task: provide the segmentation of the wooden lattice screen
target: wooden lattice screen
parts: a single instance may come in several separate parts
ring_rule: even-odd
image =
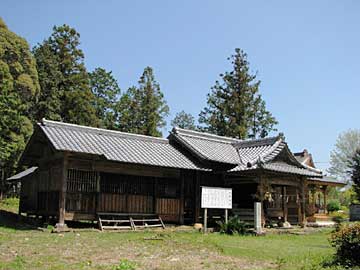
[[[79,192],[83,193],[92,192],[96,192],[99,175],[98,172],[92,171],[85,171],[73,169],[69,169],[68,171],[67,180],[67,191],[70,192]]]

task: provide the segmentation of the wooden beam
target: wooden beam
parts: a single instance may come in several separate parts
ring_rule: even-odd
[[[326,215],[327,211],[327,186],[324,186],[323,188],[324,202],[324,212]]]
[[[306,179],[305,177],[301,177],[300,182],[300,222],[301,226],[306,226],[306,192],[305,194],[306,188]]]
[[[286,186],[282,186],[282,196],[283,208],[283,212],[284,222],[287,222],[288,220],[288,212],[287,197]]]
[[[181,173],[180,186],[180,198],[179,215],[179,222],[182,226],[184,223],[184,202],[185,204],[184,195],[184,175],[185,174]]]
[[[68,159],[68,155],[65,151],[63,158],[61,174],[59,196],[59,217],[57,225],[56,223],[56,228],[61,231],[64,227],[66,227],[65,223],[66,209],[66,199],[67,179]]]
[[[194,205],[195,209],[194,214],[195,215],[194,219],[195,223],[199,223],[200,222],[200,218],[201,204],[200,198],[201,194],[200,188],[201,178],[201,173],[198,171],[196,171],[195,188],[194,199],[195,203]]]
[[[154,186],[153,195],[153,213],[156,214],[157,214],[157,208],[156,210],[157,203],[158,183],[158,179],[156,178],[154,178],[154,184],[153,188]]]

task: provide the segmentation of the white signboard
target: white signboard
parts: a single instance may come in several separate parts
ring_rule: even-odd
[[[208,208],[227,209],[231,209],[232,207],[232,189],[230,188],[208,187],[202,187],[201,202],[201,207],[204,208]]]

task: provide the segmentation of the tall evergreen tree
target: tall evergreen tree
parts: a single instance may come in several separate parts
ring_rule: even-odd
[[[356,194],[357,198],[357,199],[360,203],[360,149],[358,149],[350,162],[350,166],[351,170],[350,172],[351,174],[351,178],[354,190]]]
[[[43,91],[40,97],[37,118],[39,119],[43,117],[72,123],[96,126],[98,122],[96,116],[95,109],[93,108],[94,96],[90,90],[89,77],[84,64],[84,55],[82,51],[79,47],[80,43],[80,34],[73,28],[67,25],[54,26],[52,35],[41,44],[33,49],[39,71],[39,79],[41,87]]]
[[[134,133],[138,134],[142,134],[142,128],[143,124],[142,115],[142,98],[143,98],[139,89],[133,86],[128,89],[121,97],[119,101],[117,102],[116,107],[116,114],[117,118],[116,125],[116,129],[121,130],[119,131]]]
[[[142,97],[141,104],[141,115],[142,121],[141,134],[155,136],[162,136],[160,129],[166,125],[165,117],[169,114],[169,108],[160,89],[160,85],[156,82],[152,67],[146,67],[139,81],[139,90]]]
[[[249,138],[263,137],[267,136],[269,132],[276,130],[275,126],[277,122],[270,112],[266,110],[265,102],[259,93],[260,81],[256,80],[256,75],[251,74],[249,68],[249,63],[247,60],[247,55],[240,49],[236,49],[235,54],[228,58],[233,66],[233,70],[220,75],[222,82],[216,81],[207,98],[207,105],[200,114],[199,122],[204,125],[203,129],[219,135],[234,137],[242,139]]]
[[[195,119],[191,114],[184,112],[186,111],[182,111],[178,113],[177,113],[175,117],[171,122],[171,124],[173,127],[177,127],[185,129],[196,130]]]
[[[128,90],[120,99],[117,106],[118,121],[118,129],[127,132],[153,136],[161,136],[162,134],[160,129],[166,125],[165,117],[168,115],[169,109],[164,98],[163,94],[160,89],[160,85],[156,81],[151,67],[146,67],[139,81],[139,86],[129,88]]]
[[[105,128],[112,129],[116,129],[116,114],[115,116],[116,108],[116,104],[118,99],[120,95],[120,89],[116,80],[113,76],[111,71],[109,72],[102,68],[96,68],[93,72],[89,73],[90,83],[92,93],[95,97],[93,105],[96,111],[96,115],[99,120],[99,126]]]
[[[0,17],[0,156],[1,170],[5,170],[5,176],[9,176],[16,167],[18,159],[25,146],[27,140],[32,132],[32,124],[31,120],[32,113],[31,108],[37,97],[40,91],[35,61],[30,51],[28,43],[22,38],[10,31],[2,19]]]

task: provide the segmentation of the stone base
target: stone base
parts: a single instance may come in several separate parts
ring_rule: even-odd
[[[52,230],[53,233],[57,233],[70,232],[70,230],[65,223],[58,223],[54,226],[56,227]]]
[[[283,222],[279,223],[279,227],[282,228],[291,228],[292,227],[290,223],[287,221],[285,222]]]

